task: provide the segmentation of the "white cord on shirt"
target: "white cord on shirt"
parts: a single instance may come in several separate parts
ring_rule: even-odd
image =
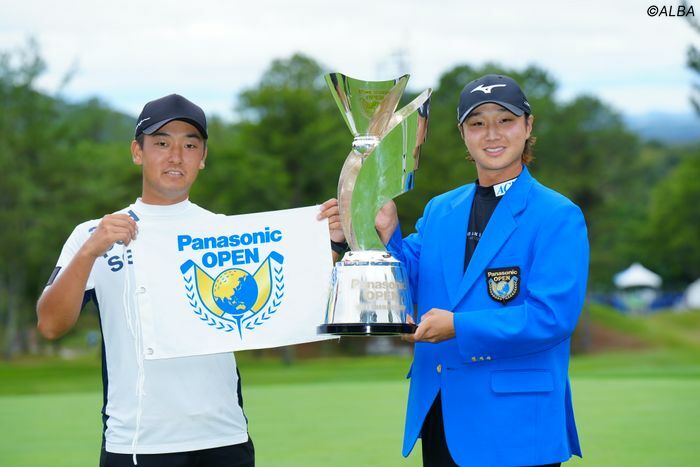
[[[142,333],[140,320],[138,315],[138,311],[133,305],[134,296],[130,296],[129,292],[131,285],[129,262],[126,245],[124,245],[122,252],[122,257],[125,275],[123,293],[123,305],[126,317],[126,322],[134,340],[135,352],[138,370],[136,390],[137,396],[137,402],[136,423],[134,435],[132,441],[132,452],[134,465],[137,465],[136,451],[138,444],[142,412],[142,405],[145,381],[144,360]]]

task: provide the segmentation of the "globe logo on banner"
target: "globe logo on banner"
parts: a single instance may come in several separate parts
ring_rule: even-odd
[[[225,269],[217,274],[211,274],[192,260],[185,261],[180,267],[184,281],[186,295],[195,317],[207,325],[222,332],[237,331],[242,340],[244,331],[252,331],[273,317],[281,305],[284,293],[283,256],[273,250],[253,271],[240,268]]]
[[[213,286],[213,295],[215,302],[224,312],[235,316],[244,313],[251,308],[257,299],[258,293],[258,287],[253,276],[241,269],[228,269],[219,274],[215,280]]]

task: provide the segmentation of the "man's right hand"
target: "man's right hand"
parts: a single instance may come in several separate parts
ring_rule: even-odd
[[[125,214],[111,214],[103,217],[97,227],[82,247],[84,253],[96,258],[103,255],[107,251],[117,242],[120,241],[127,245],[136,238],[138,231],[137,225],[133,218]]]
[[[111,214],[103,217],[96,228],[77,253],[51,286],[46,288],[37,303],[38,329],[43,336],[49,339],[55,339],[62,336],[74,326],[79,316],[86,286],[90,273],[97,258],[101,256],[113,246],[116,242],[120,241],[127,245],[136,237],[138,228],[135,221],[126,214]]]

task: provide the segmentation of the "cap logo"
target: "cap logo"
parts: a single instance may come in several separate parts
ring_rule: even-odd
[[[148,117],[143,119],[137,123],[136,128],[139,128],[142,123],[150,119],[152,117]]]
[[[482,84],[472,90],[470,93],[472,93],[476,91],[480,91],[486,94],[490,94],[493,88],[498,87],[506,87],[506,84],[497,84],[486,86]]]

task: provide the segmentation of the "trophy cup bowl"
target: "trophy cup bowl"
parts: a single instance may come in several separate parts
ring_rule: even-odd
[[[331,291],[328,308],[332,315],[333,321],[320,326],[319,332],[341,335],[391,335],[414,332],[415,325],[407,322],[407,316],[412,315],[412,302],[408,285],[408,279],[401,263],[385,251],[352,251],[347,253],[343,261],[338,262],[333,269]]]
[[[421,146],[426,138],[431,89],[426,90],[399,111],[395,111],[408,80],[408,75],[386,81],[362,81],[337,73],[326,75],[326,81],[353,137],[352,148],[341,170],[338,187],[338,205],[342,229],[351,250],[334,266],[325,323],[318,327],[318,333],[363,336],[370,335],[395,335],[415,332],[416,325],[407,318],[414,315],[408,277],[402,264],[387,251],[377,233],[374,223],[377,212],[385,203],[413,188],[413,173],[418,166]]]

